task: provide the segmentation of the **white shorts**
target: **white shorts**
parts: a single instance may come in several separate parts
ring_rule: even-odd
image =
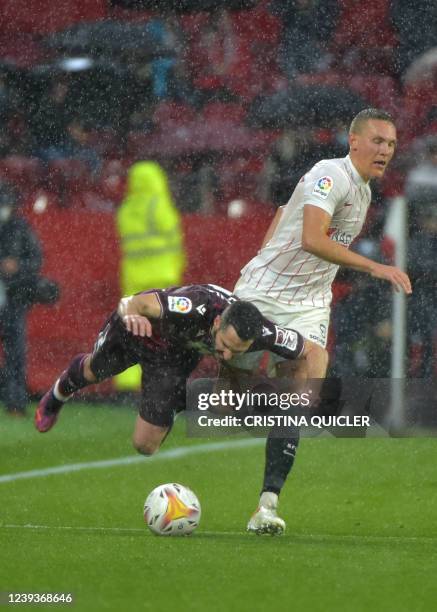
[[[280,326],[298,331],[304,338],[308,339],[322,347],[326,348],[330,316],[330,307],[317,307],[297,305],[287,305],[262,295],[258,295],[237,286],[234,292],[240,299],[249,301],[255,305],[265,317]],[[264,352],[253,352],[232,358],[228,365],[238,368],[254,370]],[[285,359],[272,354],[271,359],[275,364]]]

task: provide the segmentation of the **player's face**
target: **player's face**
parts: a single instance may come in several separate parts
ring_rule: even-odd
[[[362,178],[367,181],[373,178],[381,178],[394,154],[396,145],[396,128],[392,123],[382,120],[368,120],[362,127],[358,133],[351,133],[349,137],[351,159]]]
[[[231,324],[224,328],[225,329],[220,328],[220,317],[216,317],[213,328],[213,333],[216,357],[222,361],[229,361],[233,356],[244,353],[248,350],[253,342],[253,340],[244,340],[240,339],[235,329]]]

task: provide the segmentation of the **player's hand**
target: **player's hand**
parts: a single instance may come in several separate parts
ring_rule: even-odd
[[[411,294],[412,290],[411,283],[408,275],[398,268],[394,266],[390,266],[381,264],[376,264],[371,273],[371,276],[381,279],[386,280],[391,283],[394,288],[398,292],[402,290],[407,294]]]
[[[152,326],[148,318],[140,315],[132,314],[122,316],[123,322],[129,332],[136,336],[145,337],[152,337]]]

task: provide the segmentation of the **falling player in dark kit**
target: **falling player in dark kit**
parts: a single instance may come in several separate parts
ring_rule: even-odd
[[[313,371],[312,359],[315,345],[293,330],[281,328],[265,318],[253,304],[240,300],[223,288],[213,285],[193,285],[159,290],[151,290],[122,299],[100,332],[92,352],[77,355],[41,400],[35,414],[35,426],[41,432],[47,432],[53,427],[65,402],[79,389],[113,376],[138,362],[142,369],[142,388],[141,403],[133,436],[133,446],[142,454],[151,455],[157,451],[171,428],[176,413],[185,408],[187,379],[205,353],[213,354],[219,362],[225,363],[236,355],[250,351],[269,350],[286,359],[302,359],[307,362],[308,372]],[[268,472],[265,477],[272,478]]]

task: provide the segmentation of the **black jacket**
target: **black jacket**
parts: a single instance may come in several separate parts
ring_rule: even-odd
[[[12,302],[21,303],[28,303],[27,297],[29,289],[36,282],[41,267],[42,259],[42,254],[39,241],[29,225],[24,219],[17,216],[13,216],[7,221],[0,224],[0,261],[9,257],[17,259],[19,266],[18,271],[14,274],[8,275],[0,270],[0,282],[3,283],[6,293],[7,299]]]

